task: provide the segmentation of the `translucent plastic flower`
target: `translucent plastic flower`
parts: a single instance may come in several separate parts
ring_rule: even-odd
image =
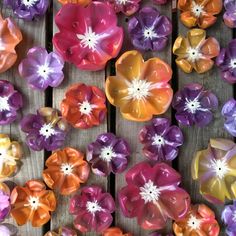
[[[7,223],[3,223],[1,224],[0,225],[0,235],[3,236],[16,236],[20,235],[18,233],[18,228],[15,226],[11,224]]]
[[[22,35],[20,30],[16,24],[9,18],[3,19],[0,13],[0,26],[1,24],[0,33],[0,56],[1,54],[0,61],[0,73],[4,72],[13,66],[13,65],[17,59],[17,55],[15,49],[15,48],[22,40]]]
[[[54,232],[55,231],[50,231],[45,234],[44,236],[77,236],[77,235],[76,231],[70,228],[64,226],[60,228],[59,229],[58,233]]]
[[[92,1],[90,0],[58,0],[60,3],[64,5],[65,4],[71,3],[76,4],[78,4],[82,6],[86,6]]]
[[[178,0],[178,7],[181,11],[180,19],[184,25],[190,28],[197,26],[204,29],[209,27],[213,25],[216,21],[217,19],[215,15],[219,14],[221,12],[222,8],[222,0],[206,0],[208,1],[202,0]]]
[[[10,202],[10,190],[7,185],[2,182],[0,184],[0,221],[4,221],[9,214],[11,209]],[[0,234],[1,236],[3,235],[1,234]],[[1,224],[0,227],[1,228]],[[1,233],[1,230],[0,231]]]
[[[39,151],[43,149],[50,151],[60,148],[63,144],[65,140],[68,128],[66,121],[59,116],[57,110],[49,107],[45,107],[37,110],[37,114],[29,114],[24,117],[21,122],[21,130],[26,133],[26,143],[32,150]]]
[[[236,39],[233,39],[233,40],[229,42],[228,47],[220,49],[220,54],[219,54],[216,60],[216,64],[219,68],[221,72],[221,78],[226,81],[232,84],[236,83]]]
[[[145,7],[140,10],[138,14],[130,19],[128,25],[128,30],[130,35],[131,41],[135,48],[142,50],[146,50],[159,51],[165,48],[168,42],[168,37],[172,31],[172,24],[168,17],[164,16],[165,15],[160,15],[160,13],[156,8],[152,7]]]
[[[113,133],[105,133],[104,134],[100,134],[97,138],[95,142],[90,143],[87,148],[87,160],[91,165],[92,170],[95,174],[103,176],[108,176],[112,171],[114,174],[123,172],[127,167],[130,154],[130,148],[128,144],[124,139],[116,137]]]
[[[65,96],[61,104],[61,109],[62,115],[73,127],[78,128],[86,129],[95,126],[97,126],[105,120],[107,108],[106,110],[106,98],[104,92],[95,86],[91,86],[83,84],[74,84],[66,91]]]
[[[152,232],[154,233],[151,233],[147,236],[173,236],[173,234],[161,234],[157,232]]]
[[[106,79],[106,95],[110,103],[115,106],[120,108],[121,113],[125,119],[136,121],[147,121],[151,119],[153,115],[156,115],[165,113],[169,106],[172,100],[173,92],[169,83],[172,76],[172,71],[169,65],[158,58],[152,58],[145,62],[144,61],[141,54],[137,51],[127,51],[116,61],[116,76],[111,76]]]
[[[178,147],[183,144],[183,136],[182,132],[180,128],[176,126],[171,126],[170,120],[166,118],[154,118],[151,124],[144,126],[141,130],[139,134],[139,139],[142,144],[144,144],[143,151],[144,155],[149,159],[155,161],[171,161],[177,157],[178,153]]]
[[[14,89],[14,86],[9,82],[5,80],[0,80],[0,125],[4,125],[9,124],[15,121],[18,117],[18,110],[22,108],[23,106],[23,99],[21,93]]]
[[[139,225],[143,228],[149,230],[157,230],[165,227],[168,218],[176,220],[182,219],[188,213],[190,202],[190,197],[186,191],[179,187],[178,187],[181,181],[181,175],[168,165],[164,163],[156,163],[153,167],[146,163],[139,163],[131,168],[126,174],[126,179],[127,185],[120,190],[118,194],[119,203],[124,216],[131,218],[137,217]]]
[[[236,13],[235,15],[236,9],[236,4],[235,0],[224,0],[224,6],[226,11],[225,12],[223,18],[226,25],[231,28],[236,28]]]
[[[228,236],[235,236],[236,234],[236,202],[235,199],[232,205],[226,205],[223,211],[221,216],[222,220],[226,226],[226,231],[225,231]]]
[[[41,16],[45,14],[48,8],[49,4],[49,0],[3,0],[4,4],[12,8],[13,11],[16,16],[23,19],[28,20],[32,20]]]
[[[19,226],[23,225],[30,221],[33,227],[40,227],[49,221],[51,217],[49,213],[55,211],[56,207],[56,198],[54,193],[50,190],[46,190],[44,183],[39,180],[30,180],[26,182],[24,187],[16,186],[13,190],[11,194],[11,202],[12,206],[11,215],[15,220]]]
[[[43,172],[43,178],[45,183],[52,189],[58,189],[62,195],[69,195],[75,192],[79,189],[81,183],[85,183],[88,179],[90,170],[89,166],[87,162],[83,160],[85,156],[81,152],[69,147],[67,147],[62,150],[57,151],[52,154],[47,160],[45,164],[47,168]]]
[[[198,73],[204,73],[208,71],[213,67],[214,63],[212,59],[218,56],[220,51],[220,47],[218,42],[215,38],[211,37],[206,39],[206,31],[201,29],[193,29],[187,32],[187,37],[180,36],[175,40],[173,48],[173,53],[177,56],[176,63],[183,71],[187,73],[191,73],[193,69]]]
[[[79,69],[95,71],[104,69],[107,61],[117,56],[121,48],[123,41],[123,29],[117,26],[117,17],[111,5],[101,2],[93,1],[86,7],[81,6],[78,4],[65,4],[55,17],[55,21],[60,31],[54,35],[53,44],[65,61],[75,64]]]
[[[198,84],[187,84],[183,89],[178,91],[174,96],[172,104],[173,107],[176,111],[175,117],[178,122],[183,125],[191,126],[195,124],[200,127],[208,125],[211,121],[213,117],[212,111],[218,108],[218,100],[216,96],[210,91],[204,89],[202,85]]]
[[[218,236],[220,232],[220,228],[218,222],[216,221],[214,212],[208,207],[204,204],[200,204],[198,205],[192,205],[190,210],[185,218],[181,220],[177,221],[174,222],[173,227],[174,232],[176,236],[204,236],[202,235],[211,236]]]
[[[0,134],[0,179],[3,179],[9,177],[13,175],[17,172],[18,168],[19,161],[22,156],[22,150],[21,146],[18,142],[14,141],[11,141],[7,134]]]
[[[28,52],[26,58],[22,60],[19,66],[19,73],[21,77],[25,79],[31,88],[38,90],[45,90],[48,86],[55,87],[59,86],[63,80],[64,76],[63,72],[64,62],[62,58],[56,53],[52,52],[48,53],[45,48],[39,47],[32,47]]]
[[[93,231],[100,233],[107,229],[111,224],[113,220],[111,213],[115,212],[115,203],[112,197],[109,193],[103,192],[102,188],[97,186],[89,186],[81,189],[80,195],[76,195],[71,198],[70,203],[70,207],[69,212],[75,216],[74,222],[74,226],[83,233]]]
[[[226,198],[227,199],[231,200],[236,198],[236,146],[234,142],[230,140],[224,139],[211,139],[208,148],[204,150],[198,151],[193,160],[192,161],[192,176],[194,180],[199,180],[200,186],[200,193],[209,201],[217,204],[223,204]]]
[[[113,227],[111,228],[110,228],[104,231],[102,235],[103,236],[133,236],[133,234],[129,233],[123,233],[121,229],[117,227]]]

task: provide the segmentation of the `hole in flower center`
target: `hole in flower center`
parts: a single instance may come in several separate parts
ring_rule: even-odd
[[[64,175],[70,175],[73,171],[73,166],[71,164],[67,163],[63,163],[61,166],[61,173],[62,171]]]
[[[97,201],[92,202],[88,201],[86,204],[87,211],[91,213],[92,214],[94,214],[99,211],[102,211],[102,209],[97,202]]]
[[[153,142],[152,141],[152,145],[155,145],[159,147],[165,144],[165,141],[163,137],[159,135],[155,134],[154,138],[153,136],[152,138]]]
[[[191,215],[188,220],[187,222],[188,228],[189,226],[191,230],[199,230],[201,225],[201,219],[196,218],[195,216]]]
[[[116,3],[120,5],[125,5],[130,1],[128,0],[116,0]]]
[[[198,50],[200,49],[194,48],[189,47],[187,50],[187,60],[191,62],[194,62],[199,60],[202,56],[201,52]]]
[[[145,28],[143,32],[143,35],[145,40],[149,39],[152,40],[152,39],[157,37],[158,36],[156,32],[155,32],[153,27],[149,27],[151,28]]]
[[[213,171],[217,177],[221,179],[225,177],[225,176],[228,172],[229,170],[228,165],[225,159],[220,159],[216,160],[218,159],[212,159],[210,163],[210,167]]]
[[[53,135],[55,135],[55,131],[51,123],[47,124],[45,124],[40,128],[39,133],[39,134],[43,136],[47,139]]]
[[[5,111],[10,111],[10,107],[9,103],[8,99],[9,101],[8,97],[0,97],[0,112]]]
[[[103,160],[107,162],[109,162],[113,159],[112,158],[116,156],[116,153],[112,150],[114,149],[110,146],[106,147],[103,147],[101,150],[100,156],[99,157]]]
[[[145,183],[143,187],[140,187],[140,194],[141,198],[146,202],[144,203],[152,202],[156,202],[159,198],[161,191],[158,187],[154,185],[154,184],[150,179],[149,181]]]
[[[28,204],[25,204],[25,206],[29,206],[30,207],[34,210],[37,210],[40,204],[39,198],[38,197],[30,196],[28,200]]]
[[[192,4],[191,12],[192,10],[193,15],[197,16],[195,17],[200,17],[202,13],[203,15],[204,11],[204,7],[195,3],[194,1]]]
[[[193,100],[192,101],[187,99],[188,98],[186,98],[184,110],[189,112],[190,113],[194,114],[199,110],[203,110],[201,107],[201,105],[199,101],[198,102],[198,98],[196,98]]]
[[[49,76],[53,71],[53,69],[48,66],[50,65],[45,64],[43,65],[39,65],[37,71],[37,73],[38,75],[46,80],[47,80]]]
[[[236,59],[231,59],[230,63],[230,67],[233,69],[235,69],[236,67]]]
[[[29,7],[33,7],[38,1],[39,0],[22,0],[22,4],[29,8]]]
[[[91,104],[87,101],[84,101],[83,103],[79,105],[79,109],[81,113],[82,114],[86,115],[90,115],[94,107],[95,106]]]

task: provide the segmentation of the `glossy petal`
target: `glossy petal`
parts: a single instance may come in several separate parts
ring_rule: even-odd
[[[0,235],[3,236],[16,236],[20,235],[18,233],[18,228],[15,226],[11,224],[7,223],[1,223],[0,226]]]
[[[109,228],[103,232],[102,236],[131,236],[134,234],[128,233],[123,233],[121,229],[117,227],[111,227],[113,228]]]
[[[2,183],[0,183],[0,221],[4,221],[9,214],[11,209],[10,202],[10,190],[6,184]]]
[[[58,0],[60,3],[64,5],[65,4],[71,3],[76,4],[78,4],[82,6],[86,6],[92,1],[90,0]]]
[[[77,235],[76,231],[68,227],[62,226],[64,227],[60,227],[58,231],[58,233],[54,232],[55,231],[50,231],[45,234],[44,236],[77,236]]]
[[[225,206],[221,216],[222,220],[226,226],[226,234],[229,236],[234,236],[236,233],[236,213],[236,202],[234,201],[232,205],[227,205]]]
[[[226,10],[223,17],[225,23],[228,27],[232,28],[236,28],[236,15],[234,14],[236,9],[236,4],[234,0],[225,0],[224,3],[225,10]]]

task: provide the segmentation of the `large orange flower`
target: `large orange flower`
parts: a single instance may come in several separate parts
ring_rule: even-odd
[[[76,4],[83,5],[81,6],[86,6],[92,1],[90,0],[58,0],[60,3],[64,5],[65,4],[71,3]]]
[[[102,236],[132,236],[132,234],[130,233],[123,233],[121,229],[117,227],[111,227],[113,228],[109,228],[103,232]]]
[[[178,3],[178,7],[182,12],[180,16],[182,23],[186,26],[190,28],[197,26],[204,29],[207,28],[215,23],[217,19],[214,15],[216,15],[220,13],[222,9],[222,0],[179,0]]]
[[[11,215],[16,221],[18,225],[24,225],[27,221],[31,221],[33,227],[39,227],[43,225],[49,221],[51,217],[49,213],[56,209],[56,198],[54,193],[50,190],[46,190],[45,184],[39,180],[31,180],[26,182],[24,187],[16,186],[13,190],[11,194],[11,202],[12,206]]]
[[[54,152],[46,161],[46,165],[48,168],[43,171],[43,178],[46,184],[52,189],[58,189],[62,195],[67,195],[71,194],[75,192],[79,189],[81,183],[85,183],[89,176],[90,169],[88,163],[83,159],[84,155],[80,152],[70,147],[66,147],[65,149]]]
[[[111,76],[106,79],[106,96],[111,104],[120,108],[121,114],[127,119],[137,121],[146,121],[151,119],[153,115],[163,114],[168,108],[172,100],[173,92],[169,83],[172,73],[170,66],[158,58],[152,58],[145,62],[144,61],[141,54],[137,51],[127,51],[116,61],[116,76]]]

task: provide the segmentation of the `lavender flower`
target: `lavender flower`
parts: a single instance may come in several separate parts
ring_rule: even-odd
[[[3,236],[16,236],[18,235],[18,231],[17,227],[11,224],[5,223],[1,224],[0,225],[0,235]]]
[[[221,216],[223,222],[227,225],[226,228],[226,234],[229,236],[235,236],[236,234],[236,201],[234,201],[232,205],[226,205],[224,209]]]
[[[6,192],[2,189],[0,189],[0,221],[6,220],[5,219],[8,215],[11,209],[10,204],[10,192]]]
[[[236,1],[234,0],[225,0],[224,3],[225,10],[226,10],[223,17],[225,23],[228,27],[232,28],[236,28],[236,13],[235,15],[236,9]]]

